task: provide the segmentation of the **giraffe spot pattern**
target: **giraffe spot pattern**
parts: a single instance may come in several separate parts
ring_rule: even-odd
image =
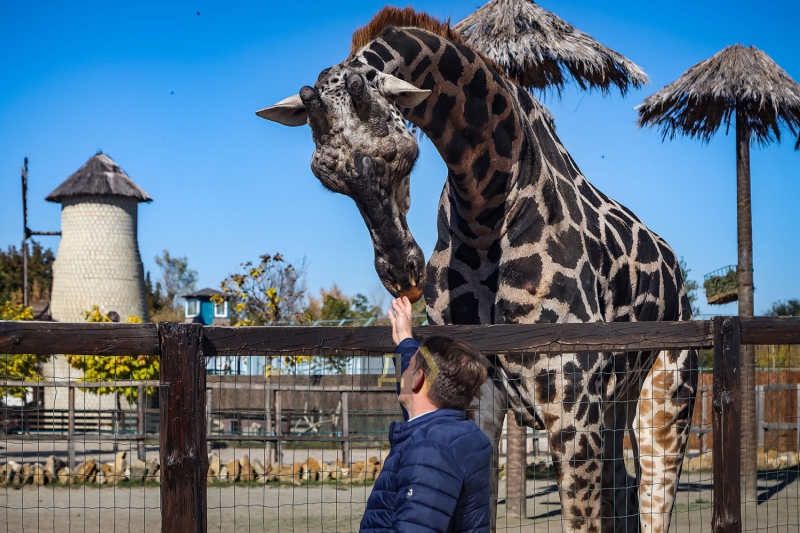
[[[345,64],[361,73],[373,88],[386,73],[433,92],[429,98],[411,109],[394,109],[386,137],[408,134],[403,119],[411,121],[433,143],[449,167],[437,217],[439,236],[427,267],[425,294],[431,323],[539,323],[684,319],[692,317],[673,252],[659,237],[646,228],[631,211],[605,196],[587,181],[555,133],[550,115],[528,92],[506,80],[469,48],[420,29],[388,27]],[[638,493],[642,520],[649,520],[651,533],[666,533],[696,384],[696,353],[676,351],[667,355],[559,354],[573,358],[558,366],[546,352],[527,359],[498,355],[498,364],[520,381],[514,407],[524,419],[526,408],[537,414],[551,431],[551,440],[559,486],[572,494],[562,498],[565,522],[589,531],[599,531],[600,492],[618,473],[612,468],[609,479],[600,467],[606,386],[610,377],[636,371],[648,376],[638,398],[641,424],[652,429],[639,434],[640,450],[666,454],[668,458],[653,465],[643,464],[643,479],[661,469],[669,498]],[[343,75],[331,72],[320,76],[317,86],[330,109],[363,112],[343,89]],[[395,180],[392,151],[387,149],[369,168],[383,181]],[[352,156],[340,164],[350,173],[363,174],[368,168]],[[386,217],[396,216],[386,194],[380,208]],[[637,502],[636,490],[619,492],[623,502]],[[674,372],[671,378],[658,376],[655,361]],[[323,149],[329,137],[315,136],[319,151]],[[551,411],[558,400],[564,408],[563,417]],[[378,235],[373,242],[392,242]],[[657,428],[659,423],[674,429]]]

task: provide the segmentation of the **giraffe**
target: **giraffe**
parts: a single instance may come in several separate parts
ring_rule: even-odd
[[[349,58],[321,72],[314,85],[256,114],[290,127],[309,123],[316,147],[310,168],[325,187],[354,199],[374,242],[376,271],[389,292],[416,300],[424,294],[430,324],[562,323],[692,319],[674,251],[629,210],[590,185],[556,135],[550,114],[529,93],[503,76],[500,67],[462,43],[450,26],[411,9],[386,8],[354,34]],[[493,378],[483,385],[474,418],[495,444],[499,438],[508,401],[521,424],[532,426],[541,421],[547,431],[560,493],[565,530],[667,532],[686,445],[697,380],[697,353],[689,349],[655,352],[498,354],[494,359]],[[405,220],[410,203],[409,178],[419,147],[405,123],[410,122],[431,141],[447,165],[448,173],[438,207],[438,240],[428,265]],[[630,434],[636,457],[636,485],[630,487],[622,458],[622,435]]]

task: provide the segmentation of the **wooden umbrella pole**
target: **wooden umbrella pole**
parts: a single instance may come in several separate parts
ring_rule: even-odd
[[[737,186],[738,290],[738,313],[740,317],[752,317],[754,313],[753,288],[752,229],[750,171],[750,134],[746,113],[741,104],[737,103],[736,114],[736,152]],[[752,345],[744,345],[741,351],[742,434],[741,439],[741,489],[745,502],[755,502],[757,497],[757,427],[755,397],[755,351]]]
[[[738,245],[738,302],[739,316],[750,317],[754,315],[753,287],[752,227],[750,169],[750,135],[745,111],[737,103],[736,116],[736,150],[737,186],[737,223]]]

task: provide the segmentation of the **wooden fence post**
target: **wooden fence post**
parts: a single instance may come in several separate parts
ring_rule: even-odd
[[[765,419],[765,395],[766,391],[763,385],[756,386],[756,413],[757,435],[757,446],[759,451],[764,451],[765,443],[765,429],[764,425]]]
[[[146,401],[145,388],[143,385],[138,385],[137,417],[137,452],[138,460],[143,462],[146,460],[145,439],[146,428],[145,425],[145,405]]]
[[[713,533],[741,533],[742,529],[741,515],[740,454],[742,400],[740,377],[740,338],[741,333],[739,317],[713,317],[714,328],[713,413],[713,508],[712,529]]]
[[[75,388],[73,383],[70,383],[68,389],[68,467],[72,473],[77,466],[75,459]]]
[[[162,533],[207,533],[207,484],[208,458],[206,450],[206,381],[204,356],[202,348],[203,329],[201,324],[158,323],[158,330],[161,347],[159,399],[160,397],[160,452]]]
[[[707,395],[708,389],[704,387],[700,395],[701,403],[701,426],[703,429],[707,429],[708,423],[708,406]],[[699,450],[701,455],[707,451],[708,433],[704,432],[699,435]]]
[[[273,431],[272,412],[273,395],[274,393],[271,388],[267,387],[265,390],[265,432],[267,436],[271,435]],[[268,439],[265,443],[265,461],[271,464],[274,460],[273,453],[273,445]]]
[[[800,384],[795,388],[796,396],[796,416],[795,420],[796,430],[796,444],[795,451],[800,452]]]
[[[527,449],[526,444],[527,428],[518,426],[513,411],[509,410],[507,416],[507,435],[506,474],[507,494],[506,503],[507,517],[527,518],[526,495],[526,481]]]
[[[341,392],[342,414],[342,435],[343,439],[342,444],[343,462],[349,469],[350,461],[350,453],[349,430],[349,417],[348,396],[347,392]]]
[[[281,394],[281,391],[277,390],[275,393],[275,434],[278,438],[283,435],[282,415]],[[283,459],[282,444],[279,438],[276,442],[276,461],[279,467],[283,465]]]
[[[207,434],[211,434],[213,431],[212,419],[213,407],[213,391],[211,388],[207,388],[205,392],[206,394],[206,407],[205,411],[206,419],[206,430]],[[211,453],[210,443],[206,449],[206,453]]]

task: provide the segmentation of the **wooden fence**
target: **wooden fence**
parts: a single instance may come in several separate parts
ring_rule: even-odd
[[[18,354],[161,355],[161,369],[159,382],[162,532],[207,532],[206,476],[208,469],[206,450],[207,433],[205,357],[228,353],[292,350],[323,354],[345,351],[349,354],[392,352],[389,327],[351,328],[268,327],[204,327],[198,324],[133,324],[0,322],[0,353]],[[420,335],[440,334],[453,336],[471,343],[485,353],[534,351],[538,349],[630,351],[714,347],[713,401],[712,420],[714,436],[714,505],[712,528],[714,532],[737,533],[742,529],[741,513],[740,462],[741,411],[742,397],[740,386],[740,346],[744,344],[763,345],[800,344],[800,319],[717,317],[709,321],[629,323],[556,324],[473,326],[430,326],[417,328]]]

